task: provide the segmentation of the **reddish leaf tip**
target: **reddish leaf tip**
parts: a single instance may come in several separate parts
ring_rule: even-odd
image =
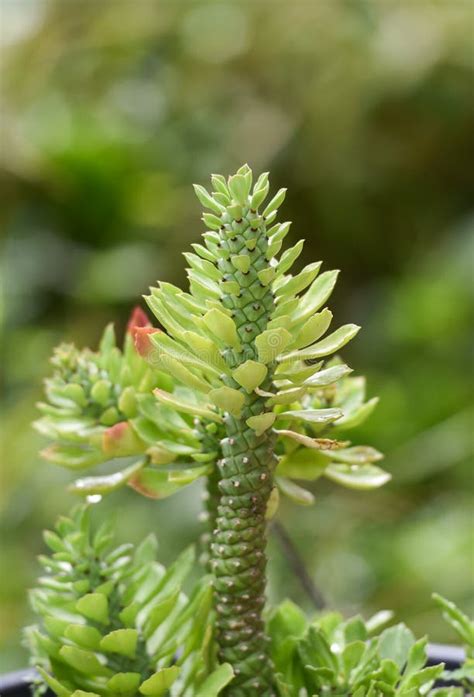
[[[149,337],[150,335],[160,331],[159,329],[149,326],[142,326],[140,327],[134,327],[132,333],[136,350],[143,358],[147,357],[152,348],[152,345]]]
[[[127,326],[127,332],[134,335],[134,330],[139,327],[151,327],[151,324],[146,314],[140,306],[135,306],[130,316]]]

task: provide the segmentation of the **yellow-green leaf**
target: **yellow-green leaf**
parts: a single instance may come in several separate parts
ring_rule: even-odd
[[[97,650],[99,647],[102,636],[96,628],[89,625],[71,624],[67,626],[64,635],[65,637],[79,646],[86,649]]]
[[[185,402],[174,395],[158,388],[154,390],[154,394],[160,402],[175,409],[179,412],[191,414],[195,416],[214,421],[221,423],[222,419],[220,415],[208,408],[187,402]]]
[[[244,395],[238,390],[225,386],[209,391],[209,397],[215,405],[224,411],[226,411],[235,416],[239,416],[245,401]]]
[[[247,360],[236,369],[233,371],[232,376],[237,383],[246,389],[247,392],[250,393],[263,382],[268,372],[267,366],[252,360]]]
[[[368,490],[382,486],[391,479],[391,475],[376,465],[353,465],[338,463],[331,463],[324,472],[324,476],[339,484],[348,488],[363,490]]]
[[[296,337],[293,346],[297,349],[305,347],[319,339],[327,330],[331,322],[333,315],[331,311],[327,308],[309,318],[296,333]]]
[[[111,670],[101,663],[95,653],[86,650],[71,646],[63,646],[59,652],[64,661],[67,663],[80,673],[84,673],[88,675],[105,676],[111,676]]]
[[[270,330],[266,330],[256,337],[255,342],[258,351],[259,361],[266,364],[275,360],[285,349],[291,342],[292,338],[291,334],[283,327],[279,327]]]
[[[342,414],[341,409],[331,408],[324,409],[313,409],[293,410],[282,412],[279,416],[283,418],[285,417],[305,421],[312,423],[319,423],[319,424],[332,422],[339,418]]]
[[[250,265],[250,255],[246,254],[237,255],[231,256],[231,262],[235,268],[245,274],[249,271]]]
[[[278,361],[283,362],[298,360],[312,360],[329,355],[337,351],[349,342],[360,330],[359,326],[352,324],[348,324],[341,327],[324,339],[302,350],[293,351],[289,353],[279,356]]]
[[[230,683],[234,676],[233,670],[230,664],[226,663],[221,665],[216,669],[207,677],[199,688],[196,693],[196,697],[218,697],[224,687]]]
[[[296,484],[290,480],[284,477],[278,476],[276,480],[277,485],[283,494],[296,503],[300,505],[312,505],[314,502],[314,497],[312,493]]]
[[[168,689],[175,681],[179,673],[179,669],[176,665],[160,670],[143,682],[139,688],[139,692],[144,695],[151,697],[160,697],[165,694]]]
[[[140,673],[130,672],[123,672],[115,674],[107,683],[107,687],[114,696],[119,697],[135,697],[141,678]]]
[[[325,272],[316,278],[306,292],[299,301],[291,314],[294,325],[298,325],[306,320],[319,310],[330,296],[336,282],[339,271],[335,270]]]
[[[80,614],[87,618],[103,624],[108,624],[109,620],[108,609],[108,601],[105,595],[95,592],[86,595],[79,599],[76,604],[76,608]]]
[[[265,431],[269,429],[275,421],[276,415],[272,412],[267,412],[262,414],[250,417],[246,421],[247,425],[255,431],[257,436],[261,435]]]
[[[144,459],[135,463],[121,471],[111,474],[86,477],[77,480],[69,486],[69,490],[82,496],[101,495],[109,493],[125,485],[131,477],[139,471],[144,465],[145,461]]]
[[[237,349],[240,349],[240,343],[235,324],[231,317],[220,310],[214,308],[207,312],[202,319],[206,326],[212,333],[215,336],[225,344]]]
[[[100,645],[103,651],[115,653],[131,658],[135,658],[136,647],[138,639],[138,633],[137,629],[123,628],[111,632],[102,638]]]

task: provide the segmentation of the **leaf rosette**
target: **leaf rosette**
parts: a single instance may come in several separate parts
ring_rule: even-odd
[[[41,452],[45,459],[75,472],[90,469],[113,460],[113,472],[80,478],[71,486],[72,490],[84,496],[105,494],[126,484],[151,497],[165,497],[208,471],[209,467],[202,457],[202,440],[207,431],[196,433],[193,418],[158,402],[152,394],[155,389],[176,390],[177,396],[190,391],[176,385],[171,377],[149,365],[140,353],[149,346],[149,337],[159,331],[152,328],[143,312],[136,310],[132,315],[122,349],[118,348],[112,325],[106,328],[96,352],[86,349],[80,350],[69,344],[62,344],[56,350],[52,359],[54,374],[45,381],[46,401],[37,405],[43,416],[35,422],[35,428],[53,442]],[[209,448],[207,455],[213,457]]]

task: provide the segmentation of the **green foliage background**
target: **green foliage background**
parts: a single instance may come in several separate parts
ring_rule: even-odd
[[[62,339],[95,346],[104,323],[113,319],[121,332],[133,303],[158,279],[184,283],[183,251],[203,230],[191,182],[207,183],[209,172],[232,172],[246,160],[255,171],[271,169],[273,187],[289,186],[283,216],[294,221],[292,239],[307,238],[301,265],[322,257],[326,267],[343,269],[335,300],[338,321],[362,323],[363,331],[344,355],[349,364],[368,375],[370,396],[380,394],[382,404],[357,436],[383,450],[394,481],[376,493],[348,492],[317,482],[317,506],[299,511],[285,504],[280,513],[329,604],[350,613],[390,607],[419,634],[429,631],[435,641],[451,640],[429,600],[434,589],[468,609],[473,580],[472,513],[472,375],[467,353],[473,306],[472,266],[474,249],[472,208],[474,116],[472,32],[474,9],[469,0],[363,0],[174,2],[2,0],[3,107],[0,158],[5,236],[2,245],[5,325],[3,362],[0,617],[1,671],[23,665],[19,628],[29,619],[25,595],[38,570],[34,555],[42,550],[40,530],[73,505],[73,496],[63,492],[71,476],[39,461],[40,438],[30,428],[52,347]],[[131,491],[119,492],[103,503],[104,513],[116,512],[122,537],[136,542],[151,526],[159,536],[165,562],[198,534],[199,486],[160,503],[145,501]],[[306,601],[275,540],[271,540],[271,598]]]

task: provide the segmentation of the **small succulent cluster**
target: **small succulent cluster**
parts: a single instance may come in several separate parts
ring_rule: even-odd
[[[303,505],[312,504],[314,495],[293,480],[313,481],[323,476],[344,487],[362,490],[380,487],[390,479],[390,475],[376,464],[384,456],[372,446],[353,446],[346,440],[347,432],[364,422],[378,403],[376,398],[365,401],[365,378],[351,376],[349,368],[337,359],[331,359],[320,372],[319,385],[315,385],[311,394],[305,394],[293,405],[295,409],[303,411],[338,410],[343,414],[336,422],[329,423],[305,422],[296,427],[281,420],[276,431],[279,437],[278,449],[279,461],[276,470],[276,480],[280,489],[291,499]]]
[[[440,694],[442,691],[436,693],[438,697],[459,697],[463,694],[472,694],[474,691],[474,622],[451,601],[434,592],[433,599],[442,612],[443,618],[452,628],[464,645],[466,657],[462,666],[454,671],[444,673],[442,677],[445,681],[454,681],[463,686],[464,690],[453,691],[453,693]]]
[[[174,382],[170,377],[150,367],[135,348],[134,341],[140,342],[152,330],[144,313],[137,308],[131,317],[122,350],[118,349],[112,326],[107,326],[96,353],[88,349],[79,350],[71,344],[59,345],[52,359],[55,374],[44,382],[47,401],[38,405],[43,416],[33,424],[38,431],[54,442],[42,451],[42,456],[49,461],[75,471],[82,471],[112,460],[123,466],[120,470],[107,474],[78,478],[71,487],[73,491],[85,496],[107,493],[127,483],[146,495],[164,497],[207,471],[204,463],[195,461],[201,459],[203,435],[197,432],[191,419],[157,403],[152,393],[156,387],[174,390]],[[179,458],[179,463],[170,467]]]
[[[445,673],[443,664],[427,667],[426,638],[416,641],[411,631],[403,624],[389,627],[376,636],[376,631],[392,617],[390,612],[381,612],[366,622],[359,616],[345,621],[339,613],[327,613],[310,622],[299,608],[289,601],[285,601],[273,613],[267,626],[272,645],[272,657],[275,665],[279,694],[283,697],[328,697],[337,695],[343,697],[422,697],[426,695],[440,697],[462,697],[464,690],[452,687],[435,688],[436,680],[464,680],[466,688],[473,686],[473,668],[468,659],[464,668],[454,673]],[[466,628],[470,625],[470,642],[472,647],[473,624],[451,603],[437,595],[438,600],[447,610],[451,624]],[[465,630],[462,639],[468,640]]]
[[[82,506],[69,518],[60,518],[54,531],[45,532],[45,540],[53,554],[39,558],[45,573],[31,594],[31,605],[41,620],[41,627],[28,627],[26,634],[33,662],[42,677],[36,688],[39,696],[46,685],[59,697],[137,697],[141,695],[153,697],[215,697],[232,678],[232,669],[227,665],[216,665],[212,632],[212,588],[208,577],[203,577],[188,597],[182,590],[182,585],[194,562],[194,551],[186,550],[168,570],[156,561],[156,540],[151,535],[135,550],[132,545],[112,546],[113,536],[110,524],[102,525],[94,534],[90,524],[90,508]]]

